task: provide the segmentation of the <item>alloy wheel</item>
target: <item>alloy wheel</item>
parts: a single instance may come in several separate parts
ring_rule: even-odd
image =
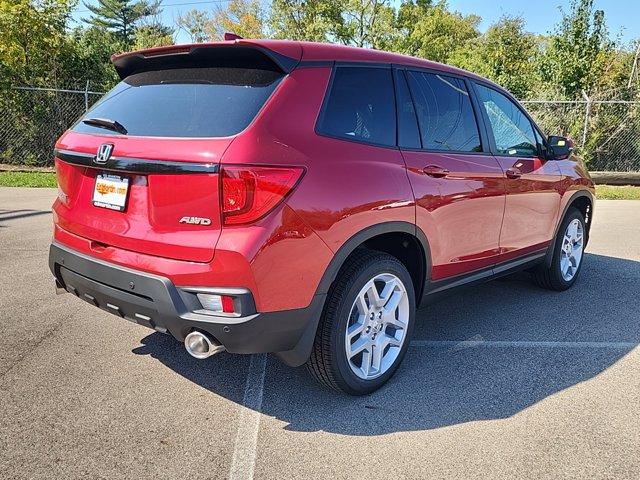
[[[410,308],[408,296],[405,286],[399,278],[389,273],[382,273],[369,280],[358,294],[351,308],[349,320],[345,334],[345,344],[346,354],[350,368],[358,377],[364,380],[369,380],[379,377],[391,368],[401,351],[407,335]]]
[[[562,243],[560,257],[560,268],[563,279],[568,282],[571,281],[576,274],[580,264],[583,255],[584,241],[584,231],[582,223],[579,219],[573,219],[568,225],[565,232]]]

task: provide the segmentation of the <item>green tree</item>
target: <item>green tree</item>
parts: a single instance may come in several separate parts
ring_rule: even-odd
[[[398,18],[400,33],[393,50],[410,55],[414,55],[440,62],[446,62],[451,54],[463,45],[479,36],[478,25],[480,21],[480,17],[476,15],[463,15],[458,12],[450,11],[445,0],[441,0],[436,4],[426,1],[407,1],[401,7]]]
[[[96,5],[85,3],[85,7],[93,14],[87,19],[82,20],[93,26],[107,30],[115,34],[119,41],[123,43],[126,47],[132,46],[135,39],[136,28],[141,21],[147,17],[158,15],[161,11],[160,4],[160,0],[98,0]]]
[[[511,17],[505,16],[489,27],[485,34],[474,39],[452,53],[448,60],[449,63],[474,72],[491,79],[509,90],[518,98],[526,98],[534,88],[538,81],[536,67],[536,60],[538,53],[538,45],[535,36],[524,31],[524,20],[519,17]]]
[[[392,42],[387,48],[409,55],[416,55],[422,42],[414,33],[415,28],[422,17],[426,15],[433,4],[433,0],[403,0],[398,8],[394,27],[395,33],[395,37]]]
[[[192,9],[186,13],[178,16],[176,23],[177,27],[187,33],[192,43],[199,43],[209,41],[211,40],[208,24],[211,22],[211,18],[208,12],[196,9]]]
[[[208,23],[206,29],[210,38],[217,40],[221,40],[225,32],[234,33],[244,38],[262,38],[267,36],[265,21],[265,13],[262,7],[260,0],[232,0],[225,6],[218,6],[215,11],[212,18]]]
[[[19,85],[25,84],[38,85],[57,84],[63,70],[63,64],[69,54],[70,46],[65,35],[70,12],[76,5],[75,0],[0,0],[0,83],[6,86],[10,84]]]
[[[544,82],[550,82],[558,86],[564,94],[571,98],[579,97],[582,90],[591,91],[601,80],[602,75],[605,71],[615,44],[609,39],[603,11],[594,9],[594,0],[572,0],[571,8],[568,13],[561,11],[562,18],[554,33],[550,37],[541,62],[541,77]]]
[[[292,40],[325,41],[329,40],[331,33],[339,29],[342,22],[340,0],[273,0],[270,11],[268,21],[272,36],[276,38],[284,38]]]
[[[110,60],[111,55],[123,51],[124,47],[112,33],[96,27],[76,28],[68,34],[69,43],[73,46],[73,54],[68,56],[66,62],[69,80],[68,86],[76,86],[76,88],[84,88],[89,80],[90,88],[97,91],[108,91],[117,83],[119,79]]]
[[[341,21],[335,23],[330,30],[334,37],[342,43],[359,47],[382,48],[390,44],[394,31],[395,11],[388,0],[346,0],[340,4],[340,13]]]

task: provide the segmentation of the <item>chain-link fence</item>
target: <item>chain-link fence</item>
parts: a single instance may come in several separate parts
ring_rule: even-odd
[[[618,90],[580,100],[524,100],[523,104],[546,133],[571,137],[574,141],[577,153],[583,156],[592,171],[640,171],[640,98],[634,91]],[[21,87],[0,91],[0,111],[3,117],[0,122],[0,163],[37,166],[51,165],[53,146],[57,138],[83,114],[85,110],[98,100],[103,93],[87,90],[67,90]]]
[[[577,153],[585,158],[591,171],[614,171],[625,172],[640,171],[640,102],[633,91],[619,90],[591,97],[584,94],[584,99],[579,101],[555,100],[530,100],[521,102],[544,131],[548,134],[571,137],[574,142]]]
[[[0,111],[2,115],[0,122],[0,163],[4,163],[33,166],[47,166],[53,163],[53,147],[58,137],[68,128],[94,103],[101,97],[102,93],[88,90],[70,90],[24,87],[19,87],[0,91]]]

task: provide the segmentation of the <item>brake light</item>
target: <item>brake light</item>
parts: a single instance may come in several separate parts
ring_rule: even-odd
[[[222,208],[224,224],[229,225],[247,224],[258,220],[274,209],[296,185],[303,173],[303,169],[299,167],[233,166],[223,166],[221,174],[222,188]]]

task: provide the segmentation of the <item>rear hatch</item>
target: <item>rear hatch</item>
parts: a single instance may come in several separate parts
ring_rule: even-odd
[[[260,48],[224,45],[217,46],[182,48],[176,52],[167,51],[130,54],[116,59],[116,67],[123,80],[72,127],[56,144],[56,165],[60,194],[54,206],[59,227],[92,241],[92,247],[98,250],[113,247],[180,260],[206,262],[212,259],[221,228],[219,188],[219,169],[222,156],[235,137],[251,123],[285,76],[287,70]]]

